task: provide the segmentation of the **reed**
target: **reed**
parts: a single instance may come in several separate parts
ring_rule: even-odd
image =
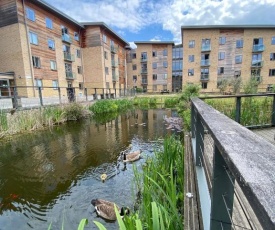
[[[89,107],[89,111],[90,110],[95,114],[105,114],[119,112],[125,111],[131,108],[132,108],[133,104],[132,101],[131,101],[127,99],[114,100],[104,99],[106,100],[102,100],[98,101]]]

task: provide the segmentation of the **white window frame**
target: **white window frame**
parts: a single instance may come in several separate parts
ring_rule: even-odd
[[[243,48],[243,39],[239,39],[237,40],[236,41],[236,48]]]
[[[188,76],[194,76],[194,69],[192,68],[193,69],[188,69]]]
[[[219,37],[219,45],[224,45],[226,42],[226,37]]]
[[[34,56],[32,56],[32,61],[34,69],[35,68],[41,68],[41,64],[40,57]]]
[[[195,46],[195,40],[189,40],[189,48],[194,48]]]
[[[27,19],[32,20],[30,21],[35,21],[36,19],[36,15],[34,10],[28,7],[26,9],[26,15]]]
[[[81,58],[81,53],[80,49],[76,49],[76,54],[77,58]]]
[[[163,67],[166,68],[168,68],[168,61],[164,61],[163,63]]]
[[[53,39],[49,38],[48,41],[48,48],[52,50],[55,50],[55,41]]]
[[[105,34],[103,34],[103,38],[102,39],[104,43],[107,43],[107,38]]]
[[[218,60],[224,60],[225,58],[225,52],[219,52],[218,55]]]
[[[38,39],[38,35],[36,33],[29,31],[29,39],[31,44],[38,45],[39,43]]]
[[[188,58],[188,62],[194,62],[195,58],[195,56],[193,55],[189,55]]]
[[[152,68],[155,69],[157,69],[157,62],[153,62],[152,64]]]
[[[35,79],[35,83],[37,88],[40,87],[42,90],[43,88],[43,83],[42,79]]]
[[[275,45],[275,37],[274,35],[271,39],[271,45]]]
[[[52,86],[54,90],[57,90],[59,86],[58,85],[58,80],[52,80]]]
[[[167,49],[164,49],[163,52],[163,56],[168,56],[168,52]]]
[[[46,28],[51,29],[53,29],[53,20],[50,18],[46,17],[45,21],[46,25]]]
[[[79,41],[79,33],[78,32],[74,32],[74,39],[77,41]]]
[[[57,65],[55,60],[50,60],[50,66],[51,70],[57,70]]]
[[[242,62],[242,55],[236,55],[235,58],[235,64],[241,64]]]

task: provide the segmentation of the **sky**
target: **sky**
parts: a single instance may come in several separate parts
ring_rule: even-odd
[[[181,26],[188,25],[238,25],[255,24],[253,25],[264,24],[275,25],[275,19],[274,15],[275,9],[275,0],[65,0],[43,0],[45,1],[63,12],[79,22],[104,22],[125,40],[129,42],[133,47],[133,41],[174,41],[176,44],[181,43]]]

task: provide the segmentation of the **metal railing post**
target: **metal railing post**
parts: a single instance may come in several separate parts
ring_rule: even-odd
[[[195,125],[194,129],[195,127],[196,133],[195,131],[196,147],[196,163],[195,161],[196,166],[198,166],[203,167],[203,163],[202,165],[203,160],[204,142],[204,128],[202,124],[202,122],[197,112],[195,119],[196,119]]]
[[[242,97],[238,96],[236,98],[236,108],[235,121],[239,123],[240,123],[241,113],[241,98]]]
[[[103,99],[105,99],[105,95],[104,88],[103,89]]]
[[[40,105],[43,106],[43,101],[42,94],[41,87],[38,87],[39,97],[40,101]]]
[[[17,91],[17,87],[13,87],[14,92],[13,101],[13,108],[17,109],[18,107],[18,98]]]
[[[191,137],[194,138],[195,138],[195,112],[193,104],[191,104]]]
[[[231,230],[232,220],[233,203],[234,195],[234,187],[235,179],[226,170],[226,162],[215,144],[214,150],[213,173],[212,183],[211,206],[211,215],[210,230],[218,230],[222,229],[227,230]]]
[[[61,98],[61,90],[59,86],[58,88],[58,92],[59,100],[59,104],[61,104],[62,103]]]
[[[273,96],[273,101],[272,114],[272,121],[271,122],[272,126],[275,126],[275,93]]]
[[[86,96],[86,101],[88,101],[88,97],[87,88],[84,88],[85,98]]]
[[[116,98],[116,87],[115,90],[115,97],[113,98]]]
[[[97,100],[97,88],[95,88],[95,100]]]

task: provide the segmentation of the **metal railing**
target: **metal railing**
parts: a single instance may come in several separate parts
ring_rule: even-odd
[[[71,39],[70,35],[66,34],[63,34],[62,37],[62,41],[65,42],[72,44],[70,43],[72,43],[72,39]]]
[[[76,77],[75,73],[70,71],[66,71],[66,79],[71,79],[72,80],[76,78]]]
[[[143,62],[147,62],[149,60],[146,58],[141,58],[140,61]]]
[[[209,229],[213,230],[222,229],[226,230],[237,229],[275,229],[275,198],[274,194],[275,190],[275,177],[273,173],[275,166],[275,146],[265,140],[213,108],[198,98],[193,98],[191,101],[191,132],[193,159],[197,182],[199,201],[201,207],[200,212],[202,217],[203,229],[207,230]],[[236,102],[238,113],[240,113],[240,97]],[[271,120],[275,127],[275,117],[273,113]],[[273,111],[274,112],[275,104],[274,99],[273,104]],[[236,121],[240,118],[237,114]]]
[[[71,62],[75,61],[75,56],[69,52],[64,52],[64,60],[69,61],[73,61]]]
[[[201,60],[201,66],[209,66],[210,64],[210,60],[208,59],[206,60]]]
[[[118,66],[118,62],[114,60],[111,60],[111,63],[112,67],[117,67]]]
[[[112,53],[117,53],[117,48],[112,45],[110,46],[111,52]]]
[[[263,61],[261,60],[252,60],[251,67],[262,67],[263,65]]]
[[[258,45],[253,45],[253,52],[260,52],[264,51],[265,47],[263,44],[256,44]]]
[[[208,81],[209,79],[209,74],[201,74],[200,79],[202,81]]]
[[[201,51],[204,52],[211,51],[211,45],[209,44],[203,44],[201,47]]]
[[[145,69],[141,69],[141,74],[147,74],[148,73],[148,69],[147,68]]]

